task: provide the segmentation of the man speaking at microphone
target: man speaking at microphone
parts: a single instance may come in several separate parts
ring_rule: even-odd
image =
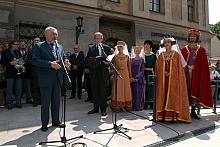
[[[42,126],[41,130],[43,131],[47,131],[48,129],[47,124],[48,126],[49,120],[49,111],[50,103],[51,105],[52,126],[63,128],[65,126],[61,124],[61,123],[59,119],[59,112],[60,100],[61,86],[63,81],[63,77],[64,69],[62,61],[67,68],[71,65],[64,54],[64,50],[62,46],[61,45],[57,43],[58,33],[57,29],[53,27],[50,26],[45,29],[45,33],[46,41],[41,42],[35,45],[33,49],[32,58],[32,63],[39,68],[38,71],[40,92],[41,96],[41,118]]]
[[[86,58],[88,65],[85,66],[85,72],[90,74],[91,78],[91,83],[92,95],[94,102],[94,109],[93,109],[87,113],[90,114],[98,113],[100,108],[102,117],[103,116],[106,116],[107,88],[107,82],[109,74],[108,65],[109,64],[107,60],[106,61],[106,56],[110,55],[111,53],[110,47],[102,43],[103,38],[103,34],[99,32],[96,32],[94,35],[95,43],[96,44],[91,47],[90,47]]]

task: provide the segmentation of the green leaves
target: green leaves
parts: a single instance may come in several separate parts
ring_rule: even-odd
[[[220,22],[217,23],[213,25],[212,23],[210,26],[210,30],[214,33],[215,33],[219,40],[220,40]]]

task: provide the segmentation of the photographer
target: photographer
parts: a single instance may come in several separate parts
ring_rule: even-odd
[[[18,66],[18,59],[22,58],[21,57],[18,50],[19,41],[14,40],[9,43],[9,49],[6,49],[2,57],[2,63],[6,68],[5,74],[5,78],[7,82],[6,95],[6,105],[8,109],[12,109],[13,107],[13,101],[12,96],[13,92],[13,88],[15,85],[15,96],[16,102],[15,107],[20,108],[22,108],[21,101],[22,83],[22,82],[18,73],[18,71],[15,67],[17,64]]]

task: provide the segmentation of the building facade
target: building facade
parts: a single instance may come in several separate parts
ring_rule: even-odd
[[[187,32],[188,28],[198,28],[202,34],[201,39],[202,45],[206,47],[209,55],[211,54],[211,39],[213,35],[209,32],[208,15],[208,0],[37,0],[0,0],[0,41],[6,41],[14,38],[26,41],[31,45],[31,39],[35,36],[40,36],[43,40],[45,27],[52,26],[58,28],[59,34],[59,42],[69,51],[73,51],[73,46],[76,41],[76,18],[79,16],[83,17],[82,29],[78,41],[81,47],[81,49],[87,52],[89,43],[93,43],[93,36],[94,32],[99,31],[104,34],[104,41],[109,45],[114,46],[117,40],[124,40],[130,49],[132,45],[143,45],[144,40],[148,39],[153,41],[155,44],[154,52],[158,49],[160,40],[165,36],[172,36],[176,38],[180,47],[182,47],[186,44]]]

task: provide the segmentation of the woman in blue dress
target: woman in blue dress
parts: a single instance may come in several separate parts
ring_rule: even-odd
[[[142,46],[136,46],[132,48],[131,56],[132,58],[131,62],[132,80],[131,86],[133,99],[132,101],[132,105],[134,110],[141,110],[144,108],[145,100],[145,87],[146,81],[145,83],[144,68],[144,51]]]

